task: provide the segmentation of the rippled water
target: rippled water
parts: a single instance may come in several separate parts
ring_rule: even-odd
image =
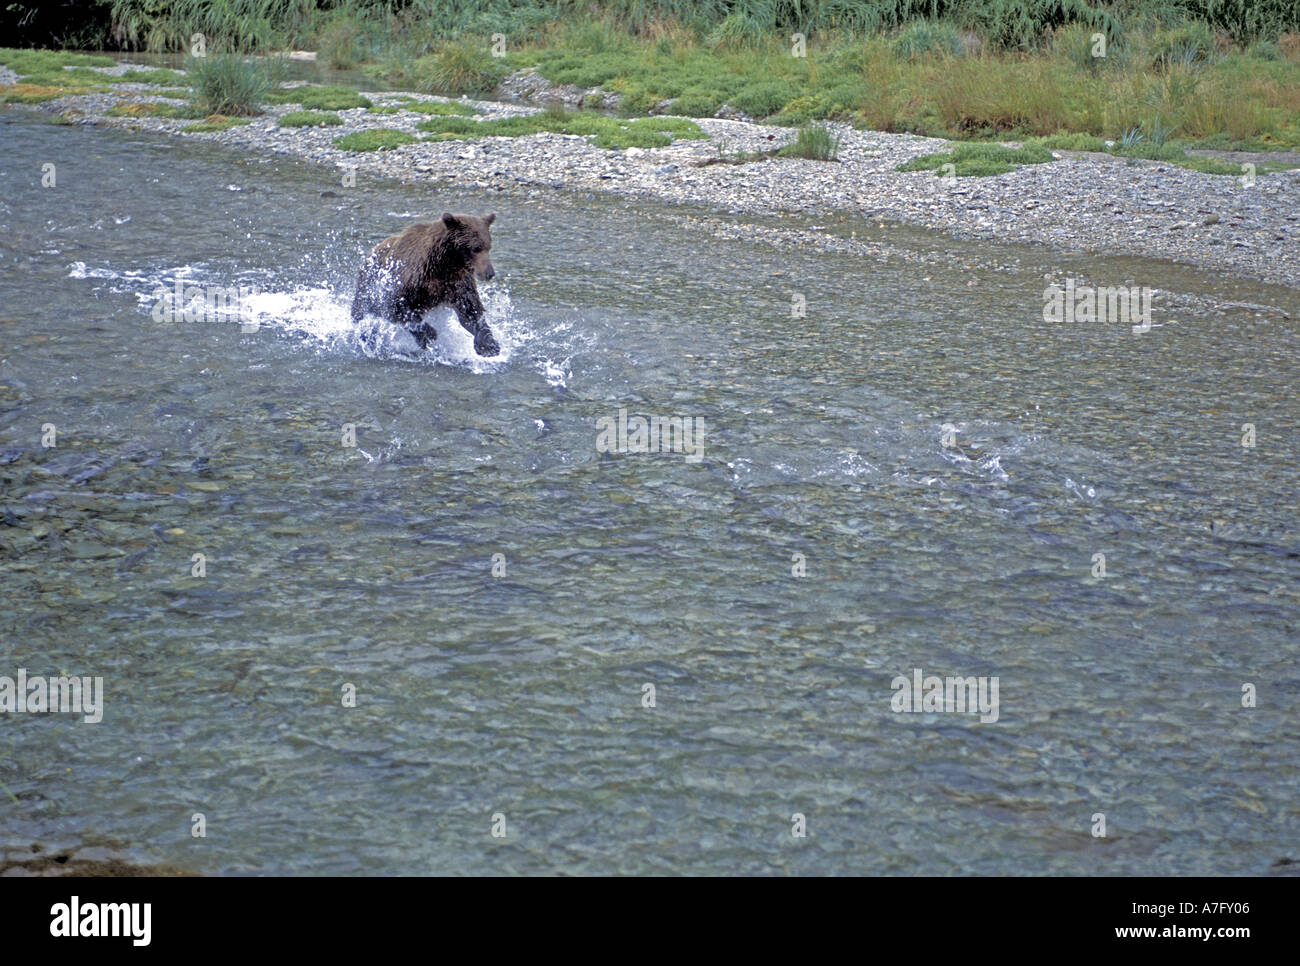
[[[846,221],[818,232],[885,246],[880,258],[768,246],[763,231],[817,224],[801,217],[742,224],[744,241],[720,237],[710,216],[639,203],[380,185],[339,189],[334,172],[136,134],[62,127],[0,114],[3,303],[0,307],[0,558],[4,587],[0,673],[103,675],[107,695],[101,724],[65,715],[0,714],[0,845],[112,841],[136,855],[211,873],[1261,873],[1294,852],[1298,835],[1297,506],[1297,294],[1132,259],[1047,256]],[[359,255],[388,232],[442,209],[498,213],[487,306],[503,355],[479,361],[460,327],[442,320],[436,356],[413,360],[396,341],[366,353],[346,317]],[[1151,331],[1041,321],[1044,272],[1174,292]],[[1000,718],[892,712],[890,680],[920,667],[928,674],[998,676]],[[703,419],[705,455],[598,453],[596,421],[619,411]],[[254,330],[234,320],[154,321],[155,293],[179,277],[194,285],[253,286]],[[57,187],[39,186],[43,163],[57,164]],[[793,813],[807,816],[808,838],[790,836]],[[1258,708],[1240,707],[1244,683],[1258,688]],[[807,299],[807,318],[790,318],[794,292]],[[193,813],[206,816],[207,838],[191,837]],[[1242,447],[1242,423],[1255,424],[1258,445]]]

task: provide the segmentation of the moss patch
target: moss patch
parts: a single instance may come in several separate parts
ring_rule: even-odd
[[[1026,145],[1018,149],[1009,148],[996,144],[974,143],[962,143],[954,146],[952,151],[924,155],[899,165],[896,169],[903,172],[934,171],[942,175],[945,165],[952,164],[956,175],[977,177],[1007,173],[1019,165],[1046,163],[1054,160],[1051,151],[1040,145]]]
[[[63,69],[59,68],[28,73],[20,71],[20,81],[27,83],[40,85],[82,89],[102,86],[113,83],[117,79],[101,72],[81,67]]]
[[[1031,138],[1024,142],[1026,146],[1040,146],[1048,149],[1102,152],[1106,150],[1104,141],[1099,137],[1092,135],[1080,133],[1059,133],[1050,136]]]
[[[417,125],[417,129],[444,137],[516,137],[545,132],[584,136],[596,146],[609,149],[665,147],[675,139],[697,139],[707,137],[694,122],[682,118],[648,117],[630,120],[611,117],[593,112],[546,111],[529,115],[485,121],[476,121],[461,117],[432,118]]]
[[[0,63],[21,75],[41,73],[60,70],[65,67],[112,67],[116,63],[112,57],[82,54],[64,51],[0,48]]]
[[[142,70],[132,69],[115,78],[107,78],[112,81],[188,87],[189,83],[185,74],[169,69],[158,68]]]
[[[482,113],[470,105],[454,102],[428,102],[405,98],[395,104],[378,107],[372,107],[368,109],[368,113],[387,114],[393,114],[405,111],[424,114],[442,116],[474,116]]]
[[[64,88],[24,83],[20,83],[11,85],[0,87],[0,103],[15,103],[32,104],[52,100],[68,92]]]
[[[267,92],[264,98],[266,102],[276,104],[297,104],[307,110],[335,111],[357,108],[369,108],[373,106],[371,101],[351,88],[336,86],[306,85],[293,88],[275,88]]]
[[[342,150],[355,151],[371,151],[388,150],[414,142],[418,139],[409,133],[387,129],[369,129],[341,136],[333,140],[334,146]]]
[[[108,110],[106,115],[116,117],[154,117],[174,119],[196,119],[204,117],[203,113],[192,104],[168,104],[156,102],[133,102],[126,104],[120,104]]]
[[[226,130],[234,126],[249,123],[248,118],[232,117],[219,114],[212,114],[199,123],[185,126],[182,131],[188,133],[208,133]]]
[[[307,111],[296,111],[285,114],[278,121],[280,127],[306,127],[337,126],[343,123],[342,119],[336,114],[327,112]]]

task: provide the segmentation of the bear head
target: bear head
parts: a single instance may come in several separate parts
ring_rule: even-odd
[[[495,212],[485,216],[459,215],[446,212],[440,217],[446,229],[445,249],[462,257],[465,263],[481,281],[490,281],[496,273],[488,256],[491,245],[489,227],[496,218]]]

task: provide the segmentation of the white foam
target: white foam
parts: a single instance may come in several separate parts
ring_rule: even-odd
[[[351,318],[351,281],[343,292],[325,284],[270,290],[252,278],[204,278],[204,273],[190,264],[162,272],[119,271],[78,261],[69,265],[68,278],[106,281],[113,292],[134,294],[144,311],[151,311],[161,299],[167,299],[172,309],[203,308],[203,295],[185,293],[186,305],[174,305],[177,279],[187,286],[222,288],[239,294],[237,305],[225,310],[209,310],[197,324],[235,324],[251,331],[267,329],[303,337],[320,344],[322,349],[415,363],[454,366],[478,373],[489,373],[505,367],[526,346],[538,337],[533,328],[516,313],[508,290],[500,281],[480,289],[486,320],[502,351],[495,357],[478,356],[470,333],[460,326],[451,309],[435,309],[425,319],[437,329],[438,337],[428,351],[421,351],[415,339],[404,328],[370,317],[355,325]],[[537,364],[549,385],[564,387],[570,377],[574,343],[590,344],[587,338],[569,338],[570,323],[563,323],[547,336],[545,349],[566,354],[558,362],[543,353]]]

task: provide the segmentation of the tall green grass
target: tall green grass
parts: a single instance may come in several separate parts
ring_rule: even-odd
[[[949,43],[948,28],[933,28],[938,20],[958,30],[975,31],[993,48],[1041,47],[1058,28],[1076,23],[1118,39],[1128,27],[1195,22],[1245,43],[1276,40],[1279,35],[1300,30],[1300,5],[1293,0],[1111,0],[1105,4],[1083,0],[590,0],[584,3],[573,0],[111,0],[112,31],[118,43],[155,50],[184,50],[192,33],[203,32],[209,44],[245,50],[270,49],[317,42],[335,66],[350,66],[399,47],[405,57],[428,55],[440,41],[503,34],[516,46],[561,22],[599,21],[642,38],[655,40],[678,27],[710,46],[739,49],[774,35],[844,33],[859,37],[908,26],[912,31],[903,46],[928,48]]]
[[[204,57],[189,57],[186,62],[186,70],[195,91],[195,101],[206,113],[233,116],[252,115],[258,113],[269,92],[278,82],[283,70],[282,64],[274,59],[255,61],[236,54],[212,54]]]
[[[193,34],[202,33],[208,49],[261,50],[288,46],[307,33],[326,5],[318,0],[113,0],[111,10],[114,37],[121,45],[157,51],[189,49]],[[367,15],[379,6],[370,4],[356,8]]]
[[[809,124],[799,129],[796,140],[782,147],[778,152],[779,156],[824,161],[838,161],[839,138],[823,125],[817,124]]]

